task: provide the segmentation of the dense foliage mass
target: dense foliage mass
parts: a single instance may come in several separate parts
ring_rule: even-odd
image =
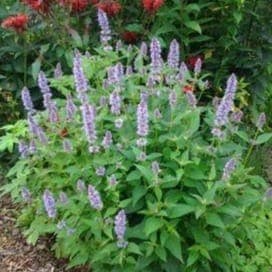
[[[3,188],[5,193],[10,192],[15,200],[26,203],[18,221],[23,225],[29,242],[35,243],[40,235],[51,233],[55,236],[54,249],[57,255],[69,257],[71,266],[89,264],[93,271],[234,271],[269,271],[271,264],[270,204],[271,192],[262,178],[251,173],[252,169],[248,167],[248,159],[254,146],[268,141],[272,135],[263,131],[266,125],[266,117],[263,112],[257,119],[255,132],[248,131],[243,125],[243,113],[234,105],[239,83],[235,74],[229,75],[223,96],[204,103],[199,99],[209,91],[209,82],[205,80],[208,74],[202,74],[202,60],[198,57],[191,68],[179,60],[180,44],[175,40],[171,41],[166,62],[162,59],[160,41],[154,37],[148,47],[145,42],[137,49],[117,43],[115,49],[110,45],[111,35],[106,13],[99,9],[98,15],[102,47],[96,50],[97,55],[82,54],[76,49],[73,55],[73,75],[64,75],[59,65],[55,71],[54,78],[48,80],[42,71],[38,76],[38,84],[42,95],[44,110],[35,110],[29,91],[25,86],[21,93],[23,104],[27,114],[27,119],[5,127],[7,134],[1,138],[0,149],[8,148],[12,151],[14,144],[19,143],[20,159],[8,173],[11,182]],[[52,88],[59,90],[63,97],[53,99]]]

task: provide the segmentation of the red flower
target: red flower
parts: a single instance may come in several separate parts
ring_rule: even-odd
[[[185,85],[183,88],[183,92],[186,93],[193,92],[194,90],[194,86],[190,85]]]
[[[142,3],[145,10],[151,13],[155,12],[164,4],[164,0],[142,0]]]
[[[121,5],[118,1],[112,0],[101,0],[103,1],[99,1],[96,5],[96,7],[102,10],[109,16],[113,16],[119,13],[121,9]]]
[[[136,32],[126,31],[127,32],[123,32],[122,35],[123,40],[127,43],[132,44],[136,43],[136,42],[138,38],[138,34]]]
[[[8,29],[9,28],[14,30],[19,33],[25,30],[29,19],[27,15],[25,14],[18,14],[14,16],[10,16],[4,20],[1,24],[1,27]]]
[[[60,0],[58,1],[60,5],[69,7],[73,12],[78,12],[83,11],[87,7],[89,3],[88,0]]]
[[[50,9],[51,5],[54,1],[55,0],[21,0],[23,3],[29,6],[36,11],[42,13],[48,13]]]
[[[193,69],[194,68],[196,63],[199,58],[203,61],[204,58],[203,55],[197,55],[195,56],[191,56],[187,58],[186,63],[189,67],[189,68]]]

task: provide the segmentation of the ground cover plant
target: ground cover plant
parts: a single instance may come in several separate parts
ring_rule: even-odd
[[[1,137],[0,148],[12,151],[17,143],[21,158],[10,170],[7,176],[11,181],[2,188],[3,193],[10,193],[15,201],[25,203],[18,222],[24,227],[28,242],[35,243],[41,235],[52,234],[55,239],[54,249],[58,257],[70,257],[70,266],[88,264],[93,271],[242,271],[247,264],[247,271],[258,271],[260,267],[268,272],[271,267],[270,230],[267,223],[271,217],[270,205],[271,191],[264,180],[255,174],[247,163],[255,146],[267,142],[272,134],[264,131],[266,124],[266,115],[262,112],[256,120],[256,128],[254,133],[243,124],[243,113],[236,105],[235,95],[239,89],[239,82],[235,74],[231,74],[227,80],[224,93],[221,98],[203,102],[200,97],[209,91],[208,74],[202,73],[202,60],[198,58],[191,70],[179,59],[180,45],[175,39],[171,42],[166,62],[162,58],[160,41],[154,37],[149,45],[142,43],[140,49],[118,43],[113,47],[111,43],[111,32],[106,14],[99,9],[98,17],[101,30],[100,34],[101,46],[95,55],[83,54],[76,49],[73,53],[73,75],[64,75],[59,66],[52,79],[47,79],[43,71],[38,74],[38,83],[43,100],[44,111],[35,109],[28,89],[23,87],[21,95],[27,118],[12,125],[5,126],[6,135]],[[53,99],[52,88],[59,90],[63,97]]]

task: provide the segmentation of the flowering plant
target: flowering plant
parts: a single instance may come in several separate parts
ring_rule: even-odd
[[[242,114],[235,111],[235,94],[239,83],[234,73],[229,77],[223,98],[215,103],[199,104],[200,95],[207,90],[206,75],[201,73],[201,59],[197,60],[193,71],[189,71],[185,63],[180,61],[178,41],[172,40],[166,63],[162,58],[160,40],[153,38],[149,47],[144,42],[139,49],[117,45],[114,50],[110,42],[111,34],[105,13],[100,9],[99,14],[102,48],[97,49],[98,55],[82,54],[76,50],[73,55],[73,76],[64,76],[59,68],[55,73],[55,78],[48,80],[43,72],[39,74],[38,83],[43,99],[44,111],[36,111],[27,88],[22,90],[22,99],[27,115],[27,121],[22,121],[6,129],[16,131],[17,126],[22,126],[23,134],[13,138],[12,144],[19,142],[20,159],[8,173],[11,183],[2,188],[5,193],[10,192],[16,201],[26,202],[18,222],[25,226],[25,233],[30,243],[35,243],[40,235],[50,233],[55,235],[55,249],[57,256],[70,257],[70,266],[89,264],[93,271],[230,271],[230,266],[237,270],[240,264],[233,258],[242,255],[243,241],[239,239],[245,232],[247,219],[264,205],[263,195],[267,185],[263,179],[252,174],[246,163],[254,145],[263,143],[272,137],[272,133],[263,133],[265,115],[260,115],[254,140],[250,139],[251,135],[239,129]],[[53,99],[51,88],[57,88],[67,99]],[[243,240],[252,240],[249,233]],[[6,148],[3,137],[0,146]]]

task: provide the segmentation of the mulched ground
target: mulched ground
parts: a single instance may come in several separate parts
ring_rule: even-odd
[[[52,252],[49,250],[50,246],[50,239],[41,239],[35,247],[27,244],[20,231],[16,226],[16,216],[17,210],[15,205],[13,205],[9,197],[4,197],[0,199],[0,271],[3,272],[62,272],[66,271],[73,272],[88,272],[88,268],[82,268],[66,270],[67,261],[63,260],[56,260]]]

